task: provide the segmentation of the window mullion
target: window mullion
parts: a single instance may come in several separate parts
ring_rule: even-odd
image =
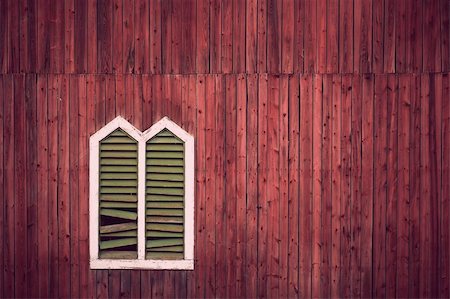
[[[139,146],[138,161],[138,259],[143,260],[145,259],[145,172],[146,168],[145,149],[145,142],[141,140],[138,141]]]

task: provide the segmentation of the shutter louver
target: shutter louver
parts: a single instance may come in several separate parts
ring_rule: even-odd
[[[184,259],[184,194],[185,190],[184,181],[184,142],[167,129],[164,129],[147,142],[146,147],[146,257],[148,259]]]
[[[99,232],[100,240],[99,244],[100,254],[100,258],[111,259],[133,259],[137,258],[137,204],[138,198],[137,194],[138,184],[138,143],[121,129],[117,129],[101,141],[100,144],[99,200],[100,225]]]

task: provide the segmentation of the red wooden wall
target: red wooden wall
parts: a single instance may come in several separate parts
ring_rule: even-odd
[[[0,267],[0,297],[414,297],[450,297],[450,0],[141,0],[0,0]],[[196,137],[196,256],[195,271],[89,271],[88,234],[88,137],[119,114],[142,130],[166,115]]]

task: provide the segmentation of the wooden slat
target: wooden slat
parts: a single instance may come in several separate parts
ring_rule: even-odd
[[[132,230],[137,228],[137,224],[133,222],[128,222],[130,223],[114,224],[115,225],[100,226],[100,233],[109,233],[123,231]]]
[[[156,194],[146,195],[146,200],[155,201],[183,201],[184,199],[184,197],[182,196],[174,195]]]
[[[146,234],[147,237],[154,238],[166,237],[167,238],[179,238],[183,237],[183,233],[179,232],[170,232],[152,231],[147,231]]]
[[[111,209],[101,208],[100,211],[100,215],[114,217],[119,218],[132,220],[136,220],[137,218],[137,213],[133,212],[126,211],[122,210]]]
[[[153,252],[183,252],[184,249],[182,245],[180,246],[173,246],[155,247],[150,249],[152,253]]]
[[[165,217],[161,216],[162,217],[156,216],[152,216],[150,217],[146,217],[146,222],[161,223],[183,223],[184,221],[183,217],[178,217],[170,216],[172,217],[164,216]]]
[[[159,166],[147,166],[146,169],[147,173],[159,173],[164,174],[162,173],[179,174],[183,174],[184,172],[184,167],[173,166],[169,167]]]
[[[103,201],[111,201],[130,202],[137,202],[137,195],[118,194],[101,194],[100,196],[100,200]]]
[[[100,146],[100,150],[103,151],[137,151],[137,145],[135,144],[101,144]]]
[[[149,180],[151,181],[147,181],[146,185],[147,187],[166,188],[183,188],[184,186],[184,182],[163,181],[157,181]]]
[[[136,259],[137,257],[137,253],[132,251],[113,251],[107,250],[109,251],[104,250],[106,251],[100,251],[99,255],[100,259]]]
[[[183,243],[183,239],[181,238],[170,238],[172,239],[167,239],[151,240],[146,242],[146,248],[149,249],[156,248],[160,248],[159,250],[163,249],[163,247],[173,246],[178,245],[182,245]]]
[[[100,208],[133,208],[137,209],[137,203],[133,203],[115,202],[107,202],[103,201],[101,202],[100,203]]]
[[[100,234],[100,237],[137,237],[137,231],[135,230],[132,230],[128,231],[120,232],[116,232]]]
[[[113,165],[119,167],[123,165],[137,165],[137,159],[117,159],[101,158],[100,161],[100,165]]]
[[[172,208],[183,209],[184,205],[184,203],[182,202],[150,202],[150,201],[146,203],[146,207],[149,208]]]
[[[182,209],[175,209],[169,208],[171,209],[146,209],[146,215],[149,216],[183,216],[184,214],[184,210]]]
[[[137,166],[114,166],[109,165],[105,166],[100,166],[100,172],[103,173],[109,172],[116,173],[126,173],[124,172],[136,173],[137,171]]]
[[[147,252],[146,255],[146,259],[161,259],[165,260],[178,259],[183,259],[184,255],[183,253],[165,252]]]
[[[148,144],[147,143],[146,149],[152,151],[183,151],[184,149],[184,145],[182,144],[154,144],[153,145],[152,140],[149,141],[152,143]]]
[[[183,182],[184,180],[184,175],[182,174],[176,174],[168,173],[170,174],[158,173],[150,173],[146,175],[146,179],[149,180],[160,181],[164,181]]]
[[[101,177],[101,181],[100,185],[103,187],[104,186],[123,187],[137,186],[137,180],[128,180],[118,179],[114,180],[108,179],[102,179],[102,175]]]
[[[106,249],[122,247],[126,246],[133,245],[137,244],[137,238],[118,238],[120,239],[116,239],[107,241],[100,241],[100,249]]]
[[[150,158],[147,163],[147,165],[152,166],[183,166],[184,164],[183,160],[175,159],[156,159]]]
[[[105,194],[126,194],[137,193],[137,187],[101,187],[100,189],[100,193]]]
[[[184,230],[183,225],[173,224],[165,224],[153,223],[149,223],[151,224],[146,224],[146,229],[149,230],[165,231],[174,232],[183,232]]]
[[[147,152],[146,155],[147,158],[163,158],[177,159],[181,159],[184,157],[184,153],[180,151],[181,152],[174,152],[160,151],[156,152],[151,151],[153,152]]]
[[[178,189],[170,188],[172,189],[164,188],[160,188],[151,187],[147,188],[147,194],[162,195],[177,195],[181,196],[184,195],[184,190],[182,189]]]

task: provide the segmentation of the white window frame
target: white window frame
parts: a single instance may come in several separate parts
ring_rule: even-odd
[[[194,270],[194,140],[192,136],[172,121],[167,117],[163,118],[148,129],[142,133],[122,117],[118,116],[90,137],[90,167],[89,171],[90,185],[90,200],[89,221],[90,233],[89,237],[90,243],[90,269],[126,269],[173,270]],[[185,146],[184,158],[185,162],[184,229],[184,260],[154,260],[145,258],[145,189],[146,155],[146,144],[148,140],[164,129],[167,129],[183,141]],[[120,128],[132,137],[138,144],[138,255],[137,259],[99,259],[99,145],[102,140],[118,128]]]

